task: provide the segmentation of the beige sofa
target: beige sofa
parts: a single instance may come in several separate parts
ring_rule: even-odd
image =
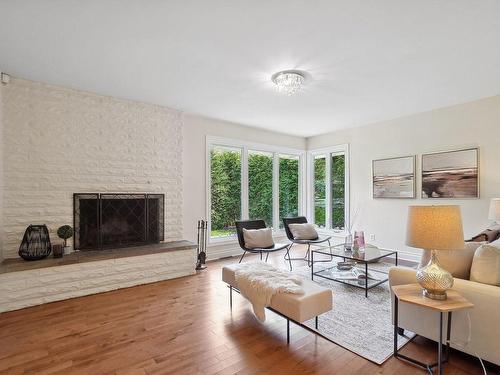
[[[468,272],[467,279],[455,277],[453,289],[457,291],[474,304],[474,308],[464,311],[453,312],[452,319],[451,346],[456,349],[481,358],[500,366],[500,286],[484,284],[468,280]],[[439,314],[415,305],[399,302],[399,326],[403,328],[433,340],[437,342],[439,333]],[[403,267],[392,267],[389,273],[389,282],[391,286],[412,283],[416,283],[416,270]],[[470,273],[470,264],[466,265]],[[473,257],[468,257],[471,263]],[[391,300],[394,304],[394,295]]]

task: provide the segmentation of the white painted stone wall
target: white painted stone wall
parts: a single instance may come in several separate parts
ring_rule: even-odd
[[[3,198],[4,182],[3,169],[4,157],[3,148],[4,150],[3,141],[3,102],[2,97],[3,89],[4,85],[0,83],[0,263],[3,259],[3,251],[2,253],[4,236],[3,219]]]
[[[182,122],[180,112],[159,106],[112,98],[20,79],[12,79],[10,84],[2,87],[4,137],[3,141],[4,179],[4,206],[2,212],[5,236],[3,251],[4,258],[18,257],[17,253],[24,231],[29,224],[47,224],[51,232],[52,242],[60,241],[54,233],[60,225],[73,223],[72,212],[72,195],[76,192],[156,192],[165,194],[165,241],[173,241],[182,239]]]
[[[30,306],[118,289],[195,274],[196,249],[189,249],[139,256],[52,267],[0,274],[0,312],[15,310]]]

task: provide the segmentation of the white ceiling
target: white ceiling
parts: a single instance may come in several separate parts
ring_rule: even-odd
[[[108,95],[153,103],[207,116],[302,136],[310,136],[348,127],[361,125],[500,94],[500,1],[496,0],[317,0],[182,0],[178,1],[110,0],[0,0],[0,69],[13,75]],[[284,69],[306,70],[311,76],[303,91],[292,98],[278,94],[270,81],[271,74]]]

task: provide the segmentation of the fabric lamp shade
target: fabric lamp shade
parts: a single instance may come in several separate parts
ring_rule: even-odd
[[[490,203],[489,214],[488,219],[494,221],[500,221],[500,198],[493,198]]]
[[[460,207],[456,205],[441,205],[437,206],[409,206],[407,227],[406,244],[409,246],[429,250],[457,250],[464,249],[465,247]]]

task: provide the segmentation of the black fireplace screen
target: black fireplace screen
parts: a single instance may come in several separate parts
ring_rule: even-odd
[[[159,242],[164,240],[164,194],[144,194],[76,193],[74,197],[74,207],[75,249],[90,250],[132,246]]]

